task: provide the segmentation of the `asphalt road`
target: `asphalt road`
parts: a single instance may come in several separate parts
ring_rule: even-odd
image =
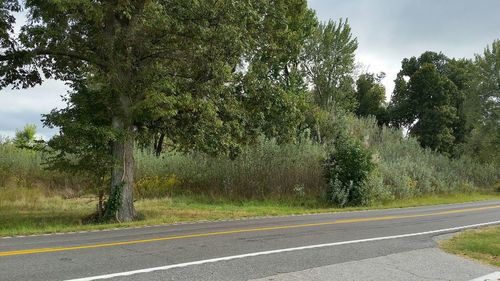
[[[0,280],[98,280],[106,277],[115,280],[245,280],[264,278],[282,273],[297,272],[309,269],[354,262],[435,247],[433,237],[458,231],[464,227],[478,226],[484,224],[500,224],[500,201],[485,202],[413,208],[282,217],[174,225],[82,233],[8,238],[0,238]]]

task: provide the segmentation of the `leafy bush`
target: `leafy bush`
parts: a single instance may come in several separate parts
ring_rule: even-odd
[[[365,182],[375,165],[371,161],[372,154],[357,141],[344,137],[340,137],[335,143],[335,147],[327,159],[324,164],[325,170],[325,175],[327,182],[327,198],[330,202],[342,207],[349,205],[351,206],[367,204],[369,200]]]

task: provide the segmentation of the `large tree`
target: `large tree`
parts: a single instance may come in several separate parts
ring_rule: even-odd
[[[409,133],[417,138],[422,146],[450,155],[456,154],[457,146],[464,142],[467,132],[465,125],[465,117],[463,108],[465,93],[468,84],[466,77],[460,75],[462,62],[450,59],[442,54],[431,52],[425,52],[419,58],[413,57],[409,59],[404,59],[402,63],[402,69],[397,75],[395,87],[390,106],[390,112],[393,125],[408,127]]]
[[[3,48],[0,56],[2,85],[29,86],[41,82],[41,71],[45,77],[69,81],[74,93],[70,99],[70,106],[78,106],[82,95],[89,93],[98,100],[96,109],[102,118],[82,119],[99,122],[110,122],[98,127],[105,139],[109,141],[111,164],[110,194],[117,208],[109,209],[119,221],[133,220],[135,213],[133,202],[134,162],[133,153],[136,139],[147,132],[165,132],[172,143],[186,149],[199,146],[208,151],[226,150],[245,138],[245,125],[250,123],[242,112],[247,108],[241,103],[247,95],[239,90],[242,76],[240,69],[245,67],[245,57],[258,47],[262,36],[266,36],[266,25],[270,16],[276,16],[275,22],[283,22],[288,14],[274,12],[277,7],[284,9],[290,5],[297,9],[308,9],[303,0],[290,1],[172,0],[126,0],[122,1],[54,0],[26,0],[24,4],[30,19],[23,28],[16,44]],[[48,124],[62,125],[61,136],[71,132],[63,127],[71,120],[78,123],[85,111],[58,111],[47,117]],[[73,143],[79,145],[91,145],[90,140]],[[276,92],[277,99],[282,99],[282,92]],[[93,124],[89,128],[89,133],[96,131]],[[286,31],[289,25],[285,24],[281,28]]]

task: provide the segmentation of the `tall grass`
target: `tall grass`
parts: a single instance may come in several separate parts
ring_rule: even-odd
[[[379,168],[371,178],[369,184],[375,187],[379,199],[386,200],[397,198],[409,198],[432,194],[446,194],[460,192],[472,192],[481,189],[490,189],[500,178],[500,168],[490,164],[480,164],[465,156],[457,159],[451,159],[428,149],[423,149],[414,138],[404,137],[402,131],[385,128],[379,128],[373,118],[360,119],[356,118],[348,118],[348,124],[352,135],[364,141],[365,145],[374,152],[374,160]]]
[[[136,194],[138,198],[158,198],[176,195],[202,195],[207,197],[234,200],[253,199],[258,200],[263,199],[305,202],[309,200],[320,201],[325,194],[325,181],[323,175],[323,163],[328,151],[327,147],[309,141],[293,144],[278,144],[271,140],[264,140],[256,145],[244,147],[240,156],[235,161],[223,156],[215,157],[200,153],[183,154],[175,151],[169,152],[158,158],[147,152],[137,150],[135,154],[136,162]],[[468,158],[451,159],[432,151],[421,148],[415,139],[404,137],[401,131],[378,127],[374,119],[361,119],[350,117],[345,119],[346,126],[352,136],[361,140],[374,154],[373,160],[377,167],[366,182],[372,203],[385,202],[395,199],[405,199],[423,196],[470,192],[485,190],[495,185],[500,179],[500,167],[479,164]],[[91,182],[86,178],[43,169],[42,153],[18,148],[9,143],[0,143],[0,188],[15,187],[38,189],[65,197],[74,197],[90,191]]]
[[[156,175],[165,175],[170,176],[174,175],[177,182],[173,186],[174,192],[185,194],[207,194],[215,197],[220,196],[232,199],[261,199],[304,198],[319,197],[323,189],[324,185],[321,162],[325,155],[325,148],[308,142],[297,144],[289,144],[279,145],[273,141],[264,141],[259,144],[244,148],[240,156],[233,161],[225,157],[214,157],[199,153],[183,154],[171,152],[160,158],[153,158],[147,153],[138,152],[136,155],[138,179],[150,177],[154,180]]]
[[[0,142],[0,188],[12,187],[35,188],[41,189],[48,193],[53,193],[64,194],[65,197],[72,197],[80,195],[84,192],[88,192],[89,180],[84,178],[54,171],[45,170],[43,164],[42,153],[38,151],[18,148],[10,142]]]

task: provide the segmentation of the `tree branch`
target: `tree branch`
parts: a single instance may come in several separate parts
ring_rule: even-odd
[[[17,57],[24,56],[31,56],[35,57],[40,56],[44,56],[46,55],[56,57],[64,57],[78,60],[86,62],[97,65],[101,67],[106,67],[107,64],[99,60],[93,59],[87,56],[82,53],[70,52],[64,52],[46,49],[36,49],[32,50],[16,50],[12,52],[6,54],[0,55],[0,61],[8,61],[13,60]]]

